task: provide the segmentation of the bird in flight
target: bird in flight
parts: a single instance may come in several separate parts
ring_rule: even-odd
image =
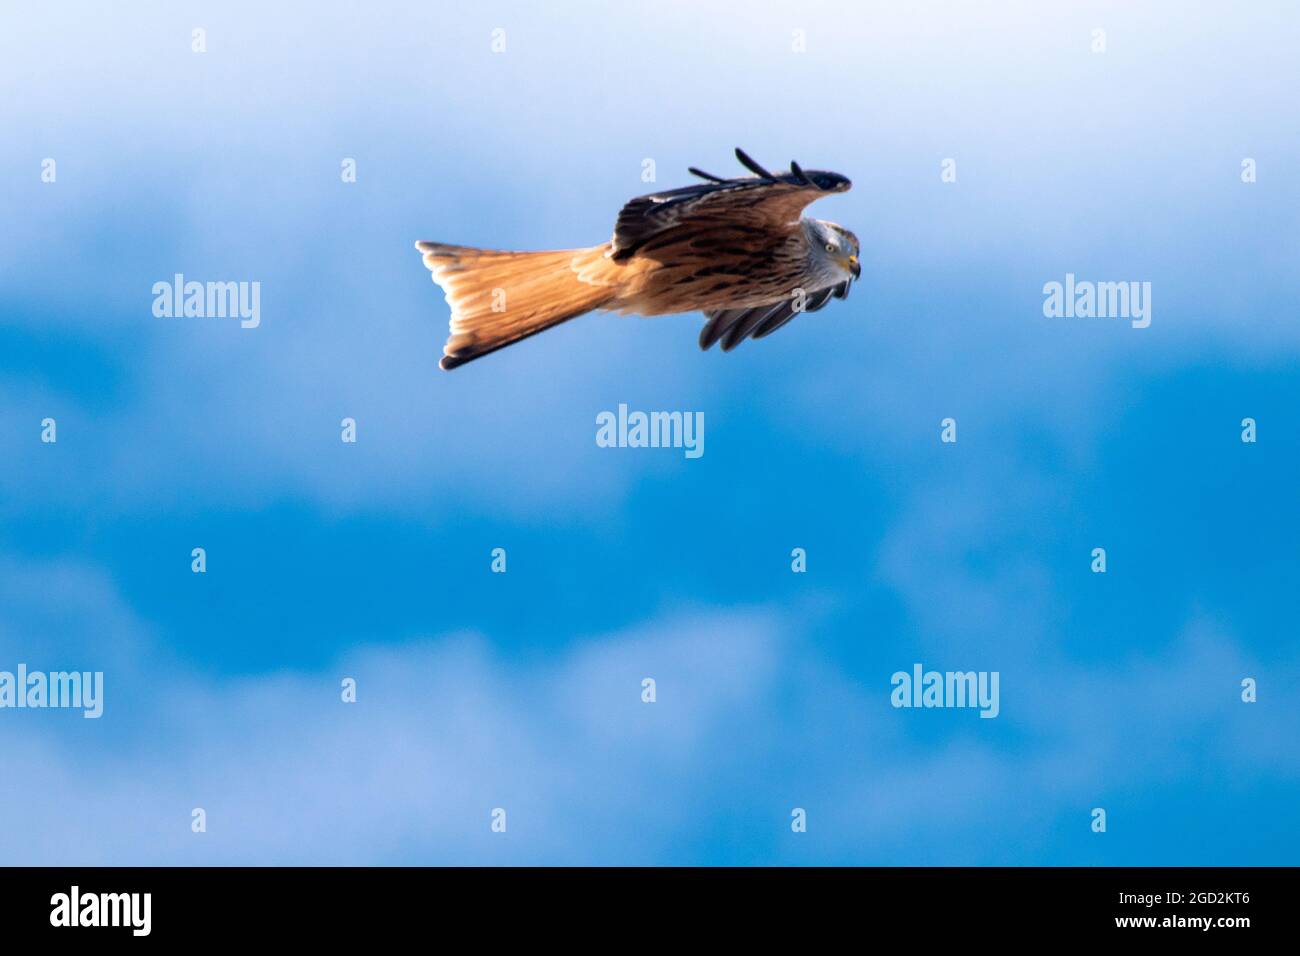
[[[803,209],[821,196],[848,191],[851,181],[838,173],[802,169],[793,161],[788,172],[772,174],[737,147],[735,156],[754,175],[726,180],[690,166],[689,171],[706,182],[631,199],[620,211],[611,241],[587,248],[536,252],[505,252],[425,241],[415,243],[451,309],[450,330],[440,367],[450,370],[595,309],[654,315],[702,310],[707,320],[698,340],[703,350],[717,342],[728,352],[746,338],[765,338],[800,313],[819,310],[832,298],[845,298],[860,273],[858,240],[852,232],[832,222],[802,217]]]

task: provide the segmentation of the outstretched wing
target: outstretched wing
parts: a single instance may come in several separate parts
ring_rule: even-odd
[[[847,191],[852,185],[847,178],[837,173],[813,170],[805,171],[792,161],[789,173],[773,175],[737,147],[736,156],[755,176],[725,180],[691,167],[690,171],[707,182],[631,199],[618,214],[609,254],[616,260],[628,258],[656,237],[685,228],[704,228],[721,223],[775,232],[791,228],[807,205],[825,194]]]
[[[823,308],[832,298],[847,299],[852,279],[807,295],[804,299],[802,309],[796,309],[796,298],[784,299],[774,303],[745,309],[711,310],[704,313],[708,320],[700,335],[700,348],[706,350],[721,339],[722,351],[729,351],[746,338],[760,339],[774,332],[802,312],[812,312]]]

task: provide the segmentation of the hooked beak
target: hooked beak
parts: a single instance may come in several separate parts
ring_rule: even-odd
[[[859,278],[861,270],[857,256],[852,256],[848,257],[849,269],[855,279]]]

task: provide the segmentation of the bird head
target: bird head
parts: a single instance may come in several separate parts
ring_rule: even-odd
[[[822,220],[813,220],[816,227],[814,240],[819,244],[818,252],[856,280],[860,275],[859,252],[859,241],[853,233],[838,224]]]

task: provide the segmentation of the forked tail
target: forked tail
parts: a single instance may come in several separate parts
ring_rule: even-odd
[[[612,299],[612,288],[580,278],[580,273],[599,263],[607,246],[546,252],[504,252],[423,241],[415,243],[451,309],[450,330],[440,365],[447,371],[597,308]]]

